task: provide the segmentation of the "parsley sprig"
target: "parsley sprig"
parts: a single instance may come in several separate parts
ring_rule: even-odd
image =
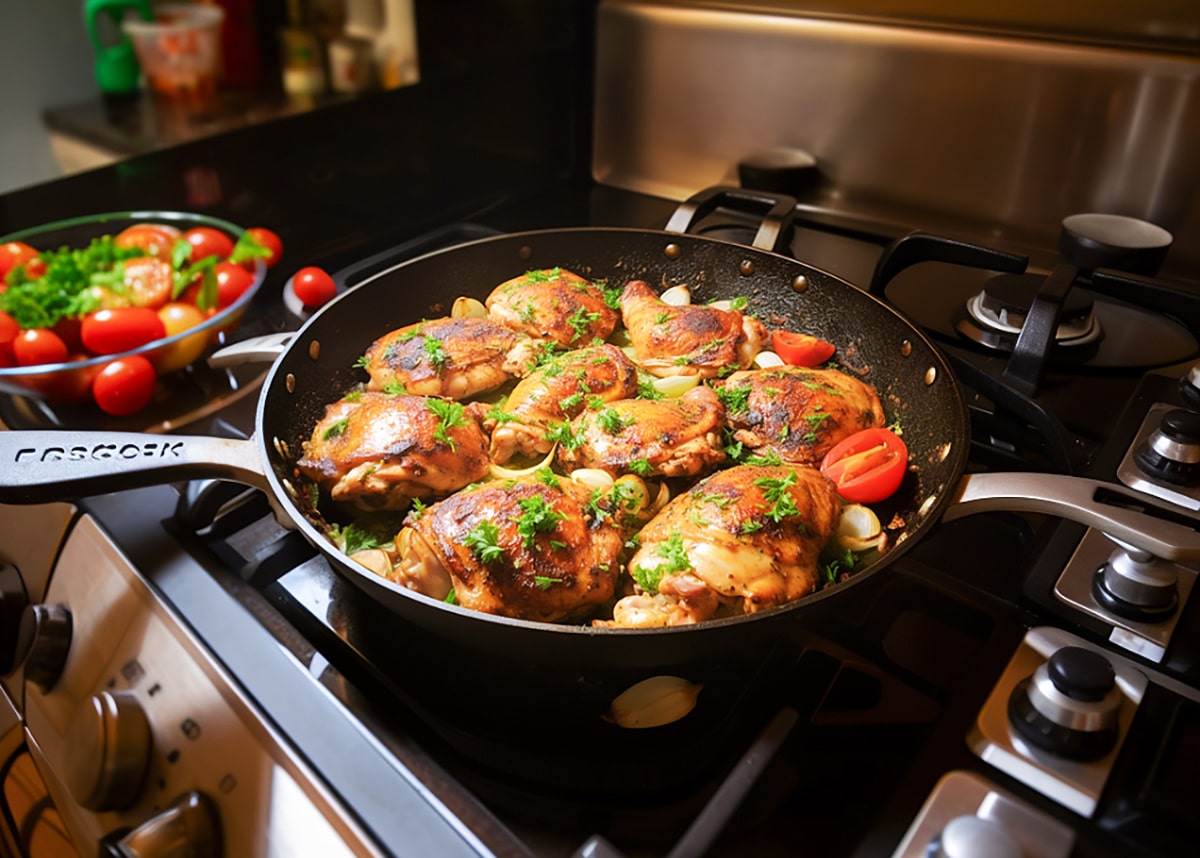
[[[439,423],[434,432],[434,438],[447,444],[453,453],[455,449],[455,442],[447,434],[447,430],[460,426],[466,425],[467,421],[464,416],[465,410],[462,404],[454,401],[435,398],[431,398],[426,401],[426,406],[429,411],[439,418]]]

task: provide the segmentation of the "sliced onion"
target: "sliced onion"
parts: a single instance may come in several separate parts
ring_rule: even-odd
[[[392,560],[387,551],[380,548],[362,549],[348,556],[350,559],[360,564],[381,577],[386,577],[391,574],[393,567]]]
[[[548,452],[543,460],[538,463],[522,469],[515,469],[507,468],[493,462],[489,464],[490,475],[497,479],[518,479],[533,475],[543,468],[548,468],[553,460],[556,449],[556,445]]]
[[[733,310],[731,299],[720,299],[709,302],[708,306],[712,308],[728,312]]]
[[[690,288],[685,285],[679,285],[667,289],[660,295],[660,300],[665,303],[674,306],[684,306],[692,303]]]
[[[669,485],[665,482],[659,483],[657,494],[651,509],[651,513],[656,513],[662,509],[671,499],[671,491]]]
[[[677,398],[698,385],[699,375],[688,375],[683,376],[656,377],[651,382],[651,386],[657,391],[667,397]]]
[[[465,296],[459,296],[453,303],[451,314],[451,318],[486,318],[488,314],[485,305],[477,299]]]
[[[774,351],[764,350],[758,353],[754,359],[754,365],[761,369],[765,369],[774,368],[786,365],[782,358]]]

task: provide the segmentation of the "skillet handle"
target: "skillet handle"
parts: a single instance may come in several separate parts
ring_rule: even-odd
[[[184,436],[115,432],[48,431],[0,431],[0,503],[26,504],[68,500],[115,491],[205,477],[232,480],[270,492],[256,442],[205,436]]]
[[[995,472],[966,475],[960,482],[955,499],[942,516],[946,521],[985,511],[1020,511],[1044,513],[1082,523],[1162,559],[1193,564],[1200,562],[1200,524],[1180,510],[1149,502],[1145,497],[1118,485],[1083,478],[1048,474]]]
[[[751,208],[756,210],[767,209],[753,242],[755,248],[771,252],[777,252],[791,240],[790,227],[795,215],[797,200],[787,195],[775,194],[729,186],[714,186],[696,193],[677,208],[666,225],[666,231],[685,234],[703,218],[721,206],[743,210]]]
[[[210,367],[219,369],[255,363],[272,362],[282,354],[295,336],[295,332],[274,333],[248,339],[224,347],[211,354],[207,360]]]

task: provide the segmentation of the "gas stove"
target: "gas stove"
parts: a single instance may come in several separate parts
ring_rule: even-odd
[[[5,847],[24,856],[72,843],[84,854],[153,854],[171,839],[196,842],[199,854],[346,855],[602,856],[796,854],[872,856],[976,855],[1083,856],[1186,854],[1197,833],[1190,775],[1200,735],[1200,605],[1193,593],[1200,560],[1156,558],[1083,525],[1035,513],[988,512],[943,522],[888,568],[784,629],[749,666],[710,665],[694,711],[655,729],[625,731],[591,714],[549,723],[512,689],[537,688],[528,666],[469,648],[435,647],[342,577],[299,535],[280,526],[262,494],[231,483],[201,481],[108,494],[75,503],[4,509],[0,524],[3,623],[0,734]],[[972,442],[968,471],[1065,473],[1126,487],[1175,522],[1197,530],[1200,285],[1194,274],[1194,227],[1178,188],[1140,170],[1098,179],[1121,149],[1100,132],[1140,113],[1120,98],[1098,100],[1093,79],[1121,89],[1150,60],[1136,51],[845,21],[722,11],[717,4],[600,3],[591,176],[562,176],[470,208],[453,196],[428,213],[405,215],[364,240],[360,223],[318,246],[346,286],[419,254],[493,234],[572,225],[665,229],[694,189],[740,181],[760,194],[795,196],[781,251],[877,295],[921,327],[950,362],[969,402]],[[259,373],[248,369],[190,379],[180,408],[142,418],[150,429],[244,437],[253,431]],[[1153,266],[1091,259],[1060,243],[1070,214],[1117,211],[1171,224],[1177,241]],[[691,227],[701,235],[749,244],[761,217],[722,206]],[[267,289],[241,336],[295,329],[304,313]],[[952,69],[963,82],[984,74],[994,122],[953,87],[932,107],[915,99]],[[1165,102],[1189,57],[1147,52],[1160,76],[1140,90],[1146,109]],[[72,425],[79,415],[5,402],[0,417],[11,428]],[[1029,70],[1045,99],[1013,113],[1015,79],[986,72],[998,61]],[[769,55],[790,85],[764,106],[747,74]],[[716,85],[695,40],[717,40],[730,60],[728,86]],[[1122,138],[1131,163],[1170,136],[1139,130]],[[1052,147],[1044,136],[1065,123],[1094,146]],[[731,119],[712,128],[679,106],[702,103]],[[963,138],[962,150],[1011,170],[980,170],[944,142]],[[608,701],[613,689],[581,685],[581,699]],[[1160,174],[1188,176],[1163,149]],[[916,141],[910,107],[932,126]],[[1045,176],[1064,177],[1057,194],[1045,194]],[[1183,127],[1197,111],[1167,111]]]

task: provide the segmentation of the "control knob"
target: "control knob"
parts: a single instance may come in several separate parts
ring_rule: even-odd
[[[133,830],[111,838],[102,845],[102,855],[106,858],[218,858],[222,854],[221,835],[217,812],[211,800],[200,792],[189,792],[180,797],[167,808]]]
[[[1200,413],[1183,409],[1173,409],[1165,414],[1160,423],[1147,440],[1135,453],[1135,461],[1144,472],[1165,482],[1183,486],[1200,486]]]
[[[22,613],[17,633],[14,663],[23,666],[25,678],[35,684],[44,692],[48,692],[56,683],[65,665],[70,648],[72,632],[72,618],[70,610],[63,604],[35,604],[26,606]]]
[[[1174,614],[1179,602],[1176,565],[1130,545],[1115,540],[1119,546],[1096,572],[1092,582],[1092,593],[1097,602],[1117,615],[1139,622],[1158,622]]]
[[[150,759],[152,739],[148,718],[135,695],[128,691],[102,691],[85,702],[75,714],[66,734],[67,758],[66,783],[76,801],[83,807],[97,811],[125,809],[136,800],[141,790]]]
[[[1015,837],[1000,823],[972,815],[963,815],[950,820],[930,844],[927,853],[931,858],[1021,858],[1022,850]]]
[[[1190,407],[1194,409],[1200,409],[1200,362],[1191,366],[1185,376],[1181,378],[1179,383],[1181,394]]]
[[[1031,745],[1070,759],[1089,760],[1100,758],[1115,746],[1118,736],[1118,715],[1122,700],[1111,662],[1100,654],[1085,647],[1061,647],[1030,676],[1018,683],[1009,698],[1008,707],[1009,720],[1016,733]]]

